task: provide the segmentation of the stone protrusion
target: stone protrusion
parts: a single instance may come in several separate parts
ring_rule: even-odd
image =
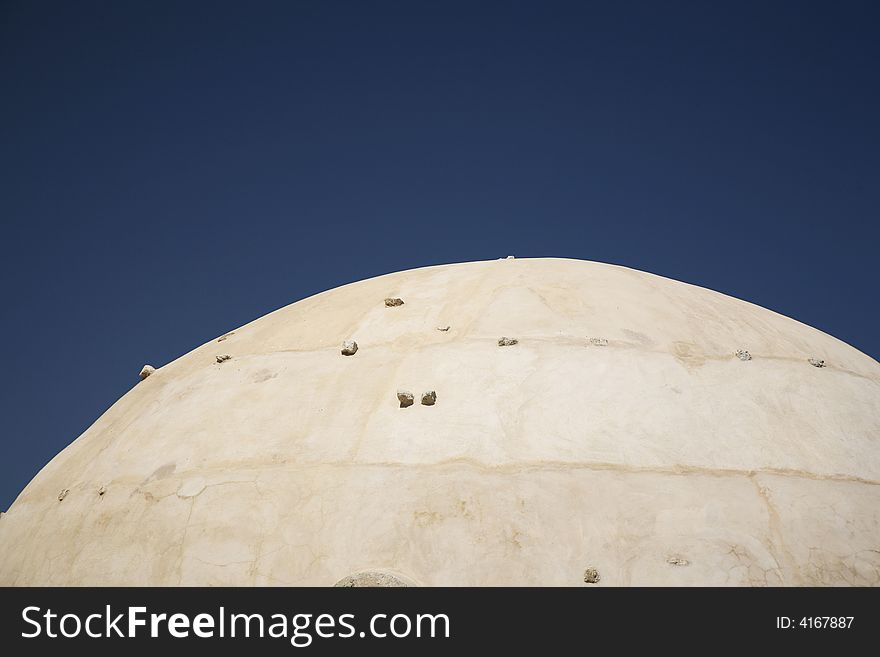
[[[421,397],[421,404],[427,406],[433,406],[436,402],[436,393],[434,390],[430,390],[423,393]]]
[[[590,337],[589,341],[592,346],[598,346],[603,347],[608,345],[608,339],[603,338]]]
[[[144,380],[155,372],[155,368],[149,364],[145,364],[139,374],[140,380]]]
[[[689,561],[683,557],[675,556],[669,556],[666,561],[670,565],[680,567],[689,566]]]
[[[399,298],[387,298],[383,301],[386,307],[396,307],[404,305],[404,301]]]
[[[106,492],[106,487],[102,485],[98,490],[97,492],[99,496],[104,496],[104,495]]]
[[[402,579],[388,573],[368,571],[348,576],[337,582],[334,586],[337,587],[407,587],[410,585]]]
[[[231,359],[231,356],[227,354],[222,354],[224,355],[217,355],[216,357],[216,361],[218,364],[222,363]]]
[[[584,583],[594,584],[599,582],[601,578],[599,573],[597,569],[593,568],[587,568],[584,573]]]
[[[811,365],[818,368],[822,368],[826,367],[825,362],[824,360],[817,359],[813,358],[809,358],[808,361]]]
[[[749,351],[741,349],[737,349],[735,354],[738,359],[742,361],[748,361],[752,359],[752,357],[749,352]]]
[[[400,404],[400,408],[405,408],[413,405],[414,401],[414,397],[412,393],[408,391],[402,390],[398,390],[397,395]]]
[[[59,494],[57,498],[59,502],[64,500],[69,493],[69,489],[63,489]]]
[[[516,345],[518,342],[518,340],[514,338],[502,337],[498,339],[497,343],[499,347]]]
[[[347,356],[351,356],[355,354],[358,349],[358,345],[356,341],[352,340],[344,341],[342,349],[340,354]]]
[[[221,342],[225,340],[229,337],[235,334],[234,330],[221,336],[217,339],[217,342]]]
[[[443,332],[447,332],[449,331],[451,327],[448,325],[444,326],[438,326],[436,330]]]

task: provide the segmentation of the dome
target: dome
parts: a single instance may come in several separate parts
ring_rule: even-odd
[[[880,364],[835,338],[766,309],[702,288],[617,266],[565,259],[504,259],[424,268],[367,279],[307,298],[222,335],[163,367],[145,369],[135,386],[35,476],[0,521],[0,584],[5,585],[631,585],[880,585]]]

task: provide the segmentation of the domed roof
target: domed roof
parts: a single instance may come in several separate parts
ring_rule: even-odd
[[[0,584],[227,585],[269,584],[326,585],[384,581],[422,585],[879,584],[880,564],[880,364],[842,342],[775,312],[702,288],[617,266],[565,259],[506,259],[422,268],[357,282],[299,301],[218,338],[149,373],[33,479],[0,521]]]

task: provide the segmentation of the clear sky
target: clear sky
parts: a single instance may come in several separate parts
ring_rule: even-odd
[[[562,256],[616,263],[705,286],[773,309],[830,333],[876,358],[880,355],[880,309],[877,302],[880,181],[880,4],[873,2],[423,2],[312,1],[267,2],[6,2],[0,3],[0,185],[2,320],[0,509],[5,509],[37,471],[135,383],[142,364],[163,365],[215,336],[305,296],[355,280],[418,266],[507,256]]]

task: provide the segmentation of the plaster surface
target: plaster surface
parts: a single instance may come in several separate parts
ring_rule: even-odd
[[[307,298],[211,340],[141,380],[34,478],[0,520],[0,585],[313,585],[385,580],[417,585],[877,585],[880,581],[880,364],[839,340],[772,311],[702,288],[617,266],[565,259],[508,259],[423,268],[361,281]],[[397,391],[411,391],[416,402],[402,409]],[[358,342],[353,356],[340,353],[347,339]],[[434,405],[418,403],[428,390],[436,393]],[[586,570],[597,570],[598,583],[584,583]]]

